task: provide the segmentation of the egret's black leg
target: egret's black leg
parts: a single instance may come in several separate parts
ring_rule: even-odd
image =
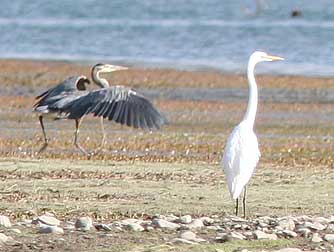
[[[43,145],[38,152],[38,154],[42,152],[46,149],[48,145],[48,141],[45,130],[43,121],[43,117],[41,114],[39,117],[39,121],[41,126],[44,138],[44,143]]]
[[[243,216],[245,219],[246,215],[246,185],[244,188],[243,203]]]
[[[238,216],[239,204],[239,198],[236,199],[235,210],[235,215]]]
[[[76,147],[77,148],[85,155],[89,156],[89,154],[84,148],[79,145],[78,141],[78,137],[79,129],[81,122],[81,118],[79,119],[75,119],[76,128],[75,133],[74,144]]]

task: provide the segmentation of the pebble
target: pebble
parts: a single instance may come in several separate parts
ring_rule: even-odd
[[[21,234],[22,233],[20,229],[15,228],[11,228],[13,229],[10,229],[10,231],[17,234]]]
[[[199,219],[201,219],[204,225],[209,226],[215,223],[215,220],[209,217],[202,217]]]
[[[255,230],[257,231],[254,231],[254,236],[255,234],[256,239],[261,240],[265,240],[263,239],[270,240],[277,240],[277,235],[275,234],[268,234],[263,232],[259,230]]]
[[[304,227],[314,229],[314,230],[318,230],[320,231],[325,229],[327,227],[322,224],[317,222],[314,223],[310,222],[305,222],[304,225]]]
[[[54,217],[47,215],[41,215],[43,216],[39,216],[37,219],[38,222],[51,226],[59,226],[61,222],[57,219]]]
[[[3,215],[0,215],[0,226],[5,227],[7,228],[12,226],[10,221],[8,217]]]
[[[12,238],[2,233],[0,233],[0,245],[5,243],[11,240],[14,240]]]
[[[298,236],[296,232],[289,230],[283,230],[283,234],[287,237],[293,238]]]
[[[198,243],[184,239],[180,238],[175,238],[171,240],[172,243],[177,244],[185,244],[194,245],[198,244]]]
[[[219,233],[218,236],[215,237],[215,241],[220,243],[224,243],[225,242],[230,241],[231,238],[230,237],[227,233]]]
[[[328,224],[330,222],[327,218],[323,217],[317,217],[313,218],[313,220],[314,223]]]
[[[77,230],[84,231],[89,231],[93,226],[93,222],[91,218],[89,217],[81,217],[77,219],[75,223],[75,227]]]
[[[301,234],[302,236],[307,237],[311,232],[311,230],[307,228],[298,228],[296,231],[296,232]]]
[[[42,234],[50,234],[48,233],[57,234],[64,234],[64,230],[60,227],[55,226],[51,226],[42,224],[41,226],[40,224],[39,230],[38,232]]]
[[[319,243],[323,241],[323,240],[318,233],[314,233],[312,237],[311,241],[315,243]]]
[[[281,249],[276,251],[277,252],[302,252],[302,250],[297,248],[285,248]]]
[[[196,229],[204,227],[204,224],[202,220],[200,219],[194,219],[191,223],[186,226],[191,229]]]
[[[177,218],[176,222],[184,224],[190,224],[192,222],[192,218],[191,215],[183,215],[185,216],[181,216],[178,220]]]
[[[195,242],[204,242],[207,240],[200,238],[198,238],[194,232],[190,231],[185,231],[180,233],[180,238],[183,239],[184,239]]]
[[[137,223],[128,223],[130,224],[126,225],[126,229],[138,232],[144,231],[145,230],[144,227]]]
[[[98,231],[112,231],[112,229],[109,225],[105,224],[96,224],[95,227]]]
[[[174,230],[179,228],[180,226],[180,225],[163,219],[156,218],[152,220],[152,224],[157,226],[159,228],[163,229],[167,229]]]
[[[231,238],[237,240],[245,240],[246,238],[244,235],[237,232],[231,232],[230,235]]]
[[[331,243],[334,243],[334,234],[327,234],[324,236],[324,240]]]
[[[278,222],[278,225],[284,229],[285,230],[289,230],[293,231],[295,228],[295,224],[292,218],[285,218],[287,219],[283,219]]]

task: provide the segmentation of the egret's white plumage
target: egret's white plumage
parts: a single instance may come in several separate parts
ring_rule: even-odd
[[[253,130],[257,108],[258,100],[258,94],[257,87],[254,75],[254,69],[256,64],[263,61],[268,61],[283,60],[283,58],[268,55],[267,53],[256,51],[251,55],[248,63],[247,74],[249,85],[249,98],[247,110],[243,119],[240,124],[236,126],[230,136],[229,136],[226,144],[222,161],[222,165],[224,170],[229,191],[233,199],[238,199],[244,188],[250,179],[260,158],[260,154],[257,137]]]

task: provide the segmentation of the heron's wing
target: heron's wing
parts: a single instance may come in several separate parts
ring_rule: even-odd
[[[89,83],[89,79],[88,79],[84,76],[73,76],[66,79],[62,82],[60,83],[56,86],[44,92],[35,98],[37,100],[35,104],[34,105],[34,111],[39,112],[49,112],[49,108],[52,104],[54,108],[55,106],[55,102],[57,102],[67,96],[76,92],[80,90],[86,90],[86,83]]]
[[[75,119],[80,118],[86,114],[92,113],[93,115],[107,118],[121,124],[137,128],[141,128],[158,129],[163,124],[167,123],[166,119],[160,114],[149,100],[135,91],[123,86],[115,86],[96,90],[85,95],[66,105],[63,112],[67,114],[67,119]]]
[[[241,193],[243,188],[249,181],[252,175],[259,160],[260,154],[257,138],[253,131],[251,127],[247,126],[242,123],[235,128],[229,137],[226,144],[222,161],[222,165],[224,170],[229,190],[233,199],[236,199]]]

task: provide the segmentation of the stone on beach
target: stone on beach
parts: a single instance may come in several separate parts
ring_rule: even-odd
[[[192,222],[192,218],[191,215],[183,215],[185,216],[181,216],[178,220],[177,218],[176,222],[184,224],[188,224]]]
[[[57,234],[64,234],[64,230],[60,227],[56,226],[53,226],[41,224],[39,228],[39,231],[38,232],[42,234],[50,234],[48,233]]]
[[[262,231],[258,230],[257,230],[253,232],[255,233],[254,234],[256,238],[256,239],[261,240],[277,240],[277,235],[275,234],[268,234]]]
[[[181,225],[162,219],[156,218],[152,220],[152,224],[158,227],[159,228],[163,229],[167,229],[174,230],[179,228],[180,226]]]
[[[194,232],[190,231],[185,231],[180,233],[180,238],[183,239],[184,239],[195,242],[204,242],[207,240],[200,238],[198,238],[196,234]]]
[[[81,217],[77,219],[75,223],[75,227],[77,230],[84,231],[89,231],[93,226],[93,222],[91,218],[89,217]]]
[[[59,226],[61,222],[59,220],[54,217],[47,215],[42,215],[37,218],[37,222],[38,222],[51,226]]]
[[[327,234],[324,236],[324,240],[331,243],[334,243],[334,234]]]
[[[0,226],[5,227],[7,228],[12,226],[10,221],[8,217],[3,215],[0,215]]]

